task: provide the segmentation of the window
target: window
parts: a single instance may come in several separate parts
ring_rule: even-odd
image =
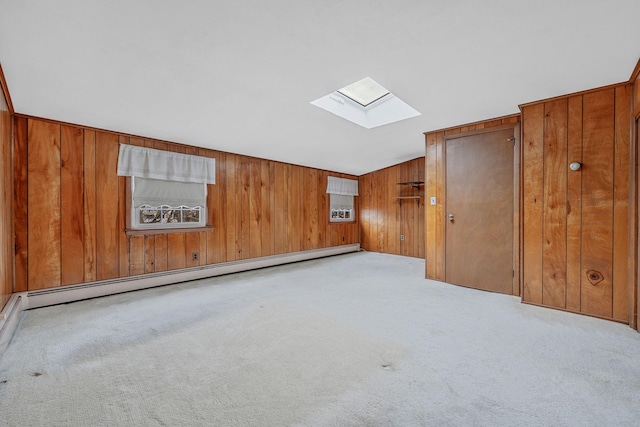
[[[121,144],[118,161],[118,175],[131,177],[131,219],[130,228],[135,229],[160,229],[205,227],[207,223],[207,184],[215,184],[215,160],[211,158],[183,154]]]
[[[330,222],[351,222],[355,221],[354,201],[354,196],[358,196],[358,181],[334,177],[328,177],[327,193],[330,193],[330,205],[329,218]]]
[[[202,227],[206,225],[206,197],[207,193],[206,184],[202,183],[188,183],[165,180],[160,180],[137,177],[132,177],[132,200],[131,225],[133,229],[177,228]]]
[[[330,194],[330,222],[342,222],[353,221],[355,220],[353,212],[354,202],[354,196],[341,195],[337,194]]]

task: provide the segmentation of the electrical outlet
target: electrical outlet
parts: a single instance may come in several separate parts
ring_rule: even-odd
[[[400,240],[403,241],[405,240],[405,238],[404,234],[401,234],[400,236]]]
[[[193,252],[192,255],[192,259],[193,261],[197,261],[199,259],[199,255],[198,252]]]
[[[436,204],[436,197],[430,197],[430,205],[435,206]]]

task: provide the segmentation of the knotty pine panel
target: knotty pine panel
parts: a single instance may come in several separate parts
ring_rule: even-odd
[[[494,127],[516,124],[520,121],[520,115],[512,115],[487,121],[474,123],[425,133],[425,153],[424,176],[425,185],[424,204],[424,247],[419,248],[419,253],[424,254],[425,260],[425,278],[445,281],[445,220],[444,203],[446,194],[445,177],[445,160],[444,155],[445,137],[458,134],[477,131]],[[436,206],[429,205],[430,197],[436,197]]]
[[[28,250],[28,282],[29,290],[56,287],[61,285],[61,216],[60,195],[61,191],[60,172],[60,141],[61,125],[42,121],[28,121],[28,139],[29,143],[27,167],[28,175]]]
[[[399,196],[413,195],[411,187],[397,185],[398,182],[415,181],[424,181],[424,157],[416,159],[366,174],[359,177],[359,196],[356,201],[359,205],[361,246],[366,250],[370,251],[424,258],[424,252],[420,253],[420,249],[425,247],[418,242],[424,241],[424,197],[418,201],[411,199],[398,199]],[[420,189],[415,194],[423,195],[424,191]],[[403,233],[406,240],[399,240]]]
[[[13,291],[14,277],[14,258],[13,219],[13,209],[14,189],[12,179],[13,174],[12,161],[11,137],[12,119],[7,99],[2,89],[0,90],[0,195],[2,198],[2,206],[0,213],[0,311],[9,299]],[[1,68],[0,70],[0,76],[2,76]]]
[[[524,143],[523,148],[523,218],[524,288],[523,301],[628,322],[629,318],[629,243],[630,221],[629,197],[630,169],[630,108],[632,92],[629,85],[620,85],[523,106]],[[582,163],[580,171],[570,171],[569,164],[575,161]],[[545,144],[540,147],[541,138]]]
[[[359,223],[329,224],[329,202],[326,188],[328,175],[353,179],[357,177],[326,171],[121,134],[96,130],[47,120],[18,116],[15,120],[16,132],[14,174],[17,178],[14,187],[16,251],[16,284],[27,290],[165,271],[283,253],[359,242]],[[208,221],[213,230],[204,232],[127,236],[125,231],[130,209],[130,180],[115,175],[119,142],[170,151],[201,155],[216,158],[216,184],[208,186]],[[198,252],[198,260],[192,260],[192,252]]]

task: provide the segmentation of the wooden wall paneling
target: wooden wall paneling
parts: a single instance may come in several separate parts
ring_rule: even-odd
[[[240,158],[240,213],[239,217],[241,221],[240,231],[241,235],[240,243],[241,245],[241,259],[246,259],[251,258],[251,195],[250,191],[251,187],[251,158],[242,155]]]
[[[61,192],[60,173],[60,137],[61,125],[38,120],[28,120],[28,127],[28,231],[28,290],[34,290],[59,286],[61,282],[60,268],[61,264],[61,242],[60,238],[61,218],[60,196]]]
[[[317,185],[318,189],[317,194],[318,224],[318,243],[319,247],[327,247],[331,246],[331,233],[329,219],[329,205],[326,190],[328,178],[328,172],[320,169],[317,174]]]
[[[27,144],[27,119],[22,117],[16,117],[14,121],[14,147],[13,151],[14,181],[14,229],[15,237],[14,286],[13,290],[16,292],[23,292],[28,290],[27,279],[28,257],[28,227],[27,220],[28,216],[27,183],[28,176],[27,171],[28,167],[27,162],[28,153]]]
[[[567,114],[568,100],[564,98],[544,104],[545,109],[543,142],[544,146],[543,169],[543,238],[542,293],[542,301],[544,305],[561,308],[565,308],[566,304],[567,235],[567,207],[566,203],[567,191]]]
[[[262,173],[265,184],[262,190],[263,207],[268,205],[268,209],[266,212],[267,220],[266,224],[269,225],[265,228],[263,223],[263,233],[266,237],[266,244],[263,242],[262,254],[275,255],[275,217],[276,213],[275,198],[275,190],[276,186],[275,175],[275,161],[264,161],[262,165]]]
[[[369,243],[370,203],[371,198],[370,193],[371,174],[366,174],[358,178],[359,184],[359,200],[360,204],[359,215],[360,240],[361,246],[364,250],[369,250]]]
[[[317,249],[319,244],[318,231],[319,214],[318,209],[318,176],[317,169],[307,168],[304,178],[304,186],[303,193],[308,197],[304,197],[306,201],[305,206],[307,211],[304,216],[304,219],[308,218],[308,223],[305,219],[305,231],[306,236],[305,241],[305,250]]]
[[[263,184],[261,180],[261,159],[249,158],[250,172],[250,180],[248,186],[250,217],[249,215],[250,251],[249,256],[253,258],[262,256],[262,232],[261,224],[263,220],[262,213],[262,197],[261,188]]]
[[[418,248],[417,257],[424,259],[426,254],[425,247],[425,208],[427,203],[427,199],[425,191],[425,184],[421,188],[422,199],[420,200],[419,211],[416,219],[418,226],[418,235],[417,244]],[[418,171],[417,180],[425,182],[425,172],[426,162],[424,157],[416,159]]]
[[[628,271],[629,265],[628,261],[629,245],[629,193],[630,171],[630,130],[632,125],[631,118],[631,103],[632,89],[631,84],[615,88],[615,115],[614,156],[614,176],[613,213],[614,217],[613,226],[613,310],[612,317],[617,320],[624,321],[629,321],[629,276]]]
[[[542,240],[544,235],[543,228],[543,212],[544,190],[543,174],[544,156],[544,103],[523,107],[523,150],[522,154],[523,200],[523,292],[522,299],[527,302],[542,304],[542,280],[543,258]]]
[[[274,227],[274,254],[283,254],[286,250],[286,219],[285,215],[286,201],[286,186],[285,163],[275,162],[274,167],[275,181],[272,190],[274,198],[274,213],[273,217]]]
[[[225,170],[224,184],[225,188],[224,213],[226,221],[226,227],[224,231],[224,237],[226,240],[226,254],[225,259],[227,262],[237,260],[238,253],[237,240],[237,228],[239,221],[237,207],[236,203],[238,190],[236,185],[239,175],[236,167],[237,163],[237,155],[227,153],[224,158]]]
[[[95,151],[96,162],[95,166],[96,204],[96,280],[102,280],[115,278],[119,277],[119,234],[118,229],[120,225],[119,216],[119,181],[117,176],[118,138],[116,134],[101,132],[95,132]]]
[[[91,282],[97,280],[97,214],[96,185],[96,132],[92,130],[84,130],[83,135],[83,181],[84,195],[83,200],[84,210],[84,222],[83,226],[84,240],[84,282]]]
[[[435,279],[436,249],[436,225],[437,209],[428,202],[425,209],[425,278]],[[430,198],[436,196],[437,178],[436,163],[437,165],[437,157],[436,146],[437,142],[435,133],[426,134],[425,151],[425,183],[424,187],[425,195],[425,200],[430,200]],[[442,200],[436,199],[437,204],[442,203]]]
[[[296,252],[302,250],[302,243],[301,239],[302,233],[302,221],[301,190],[302,192],[301,183],[300,167],[293,165],[287,165],[287,238],[288,248],[287,252]]]
[[[566,309],[574,311],[580,311],[581,289],[582,276],[581,269],[582,211],[582,174],[578,171],[568,171],[567,180],[567,240]],[[582,152],[582,133],[583,99],[581,95],[568,98],[568,120],[567,163],[576,162],[583,163]]]
[[[61,224],[61,285],[77,284],[84,282],[84,213],[83,162],[84,158],[83,149],[83,130],[77,127],[67,126],[61,126],[61,167],[60,171],[61,191],[61,198],[60,202],[62,207]]]
[[[612,318],[613,293],[612,274],[613,250],[611,230],[613,222],[613,208],[614,112],[614,89],[585,94],[583,100],[583,158],[585,163],[582,169],[583,189],[583,201],[582,272],[583,276],[581,298],[582,313]]]
[[[169,243],[167,234],[159,234],[154,236],[154,235],[145,236],[144,242],[145,248],[145,273],[158,272],[166,271],[169,269],[168,260],[169,259],[168,255],[169,251],[168,247]]]
[[[401,243],[400,236],[403,231],[401,223],[401,214],[402,208],[397,198],[398,194],[398,184],[402,179],[401,172],[402,168],[407,168],[409,164],[406,162],[402,164],[393,166],[389,170],[389,174],[387,184],[387,191],[386,198],[389,208],[387,220],[388,246],[388,253],[395,254],[401,254]],[[418,237],[416,236],[411,238],[414,239]]]

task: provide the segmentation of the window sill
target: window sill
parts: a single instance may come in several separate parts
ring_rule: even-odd
[[[129,236],[149,235],[166,234],[177,233],[200,232],[207,232],[212,230],[214,228],[210,225],[202,227],[197,227],[175,228],[153,229],[125,229],[125,233]]]

